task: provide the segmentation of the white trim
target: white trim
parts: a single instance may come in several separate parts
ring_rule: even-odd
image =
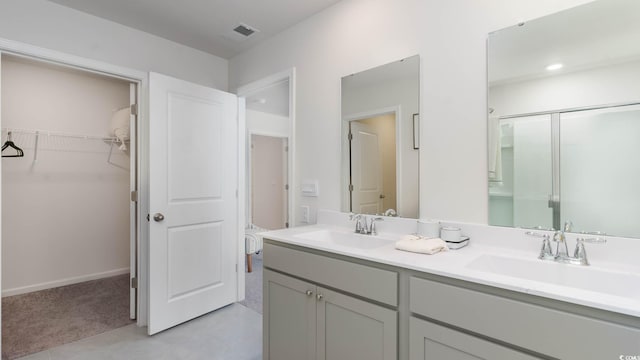
[[[147,73],[91,59],[73,55],[19,42],[11,40],[0,38],[0,50],[11,55],[20,56],[40,60],[87,71],[89,72],[102,74],[130,81],[135,80],[142,81],[148,78]]]
[[[0,38],[0,53],[5,53],[16,56],[21,56],[95,73],[101,74],[137,83],[138,93],[138,106],[139,110],[138,119],[138,150],[137,154],[139,175],[137,188],[139,192],[138,211],[138,234],[137,238],[138,254],[138,266],[136,270],[138,277],[138,297],[137,326],[146,326],[148,318],[148,252],[149,232],[146,216],[149,210],[148,167],[148,128],[149,120],[147,116],[148,104],[148,73],[110,64],[100,61],[68,54],[11,40]],[[0,234],[0,245],[2,240]]]
[[[2,297],[12,296],[48,289],[63,286],[99,279],[121,275],[128,274],[131,268],[127,267],[98,273],[97,273],[67,278],[31,285],[9,289],[3,290],[2,293]]]
[[[347,212],[349,208],[349,195],[348,187],[349,183],[348,176],[344,176],[348,171],[350,163],[349,155],[349,142],[347,138],[344,134],[348,134],[349,124],[351,121],[355,121],[379,116],[392,114],[395,116],[396,140],[396,210],[398,214],[403,208],[402,196],[401,195],[403,181],[402,172],[401,150],[403,147],[401,128],[402,110],[400,105],[395,106],[380,108],[343,116],[341,137],[342,137],[342,191],[342,210]]]
[[[245,190],[246,188],[245,182],[246,176],[244,163],[246,147],[246,103],[244,98],[237,97],[238,107],[238,123],[237,130],[238,152],[237,160],[238,164],[237,213],[237,224],[238,238],[237,245],[238,249],[237,269],[237,301],[241,301],[245,299],[245,263],[246,259],[245,244],[245,214],[246,198],[247,194]]]
[[[0,161],[0,290],[2,287],[2,276],[1,272],[2,266],[2,222],[1,218],[2,190],[1,192],[2,186],[2,161]],[[2,52],[0,47],[0,129],[2,122],[2,103],[1,99],[2,89],[1,85],[2,83],[1,68],[2,70]],[[2,301],[0,301],[0,325],[2,320]],[[0,339],[2,334],[2,326],[0,326]],[[2,349],[2,345],[0,341],[0,354]]]
[[[295,202],[297,185],[295,175],[295,153],[296,115],[296,69],[294,67],[287,70],[279,72],[261,79],[239,87],[236,92],[239,97],[247,97],[263,89],[288,80],[289,82],[289,133],[287,137],[289,149],[288,154],[288,182],[289,186],[288,205],[288,222],[290,227],[296,226],[295,209],[296,200]],[[276,137],[283,137],[281,133]]]

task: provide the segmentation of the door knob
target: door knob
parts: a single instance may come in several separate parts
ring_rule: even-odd
[[[317,300],[320,301],[323,299],[323,295],[321,294],[317,294]]]
[[[307,296],[312,296],[313,294],[314,293],[310,290],[307,290],[306,293]]]
[[[155,213],[153,217],[154,221],[159,222],[163,221],[165,217],[164,216],[162,213]]]

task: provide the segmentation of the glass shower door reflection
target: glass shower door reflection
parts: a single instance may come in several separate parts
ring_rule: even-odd
[[[629,105],[593,110],[560,113],[560,172],[561,214],[562,221],[573,221],[575,231],[603,231],[611,235],[634,237],[640,237],[640,223],[636,217],[640,212],[640,105]]]
[[[490,154],[501,166],[494,166],[489,179],[489,221],[491,225],[533,228],[536,227],[549,228],[553,227],[553,209],[549,208],[549,200],[553,193],[553,156],[554,152],[552,144],[552,115],[542,115],[525,116],[503,119],[489,124],[497,128],[492,130],[499,136],[490,136],[490,141],[498,141],[489,144]]]
[[[513,119],[513,204],[514,226],[527,228],[536,227],[551,228],[553,224],[553,211],[549,206],[549,199],[553,192],[553,158],[552,135],[552,115],[536,115]]]

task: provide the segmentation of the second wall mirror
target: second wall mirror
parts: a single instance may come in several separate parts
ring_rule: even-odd
[[[489,173],[489,225],[562,229],[565,222],[571,221],[575,232],[602,232],[616,236],[640,237],[640,226],[637,219],[640,214],[640,165],[636,158],[640,152],[640,8],[640,0],[600,0],[491,33],[488,40]]]
[[[342,210],[348,212],[418,218],[419,200],[419,127],[415,126],[419,120],[419,55],[410,57],[348,76],[342,77]]]

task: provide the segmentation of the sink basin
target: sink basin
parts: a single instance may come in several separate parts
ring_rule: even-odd
[[[307,240],[311,240],[341,246],[360,249],[372,249],[382,247],[390,244],[394,242],[394,240],[392,240],[376,236],[356,234],[356,233],[333,231],[335,230],[318,230],[299,234],[294,236],[295,237]]]
[[[569,287],[611,295],[629,298],[640,298],[640,276],[627,273],[610,271],[584,266],[575,266],[534,259],[529,260],[484,254],[467,264],[465,268],[507,276],[536,281],[544,283]]]

